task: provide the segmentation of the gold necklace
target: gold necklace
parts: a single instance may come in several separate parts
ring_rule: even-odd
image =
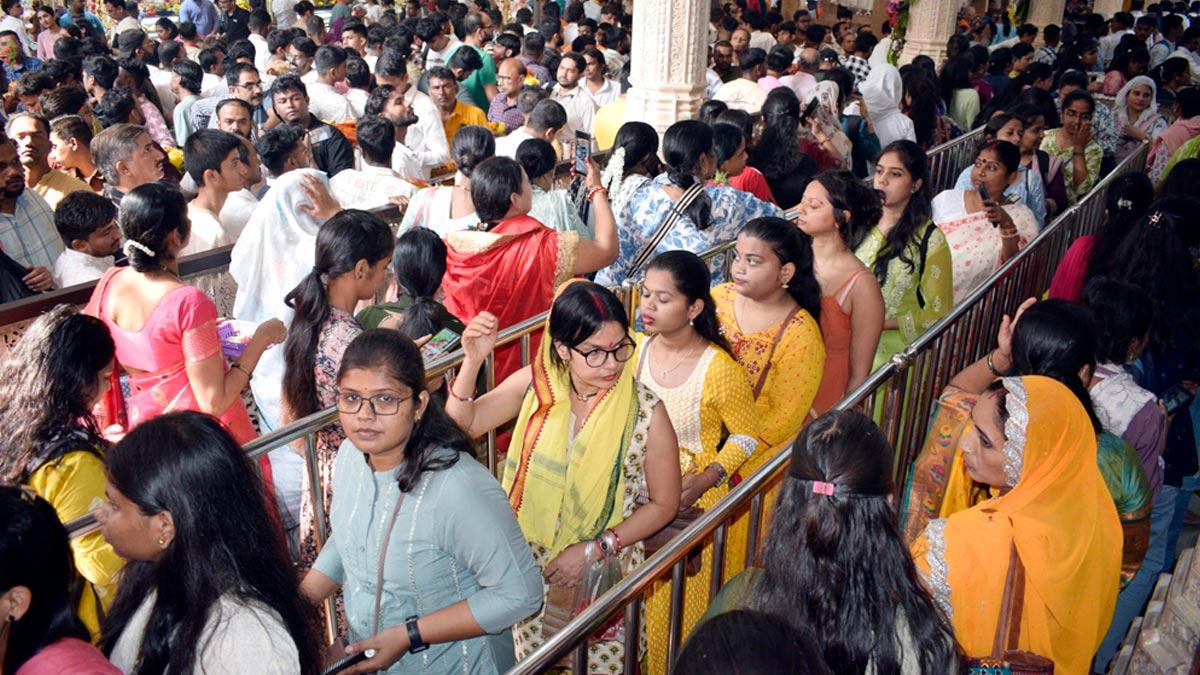
[[[696,348],[693,348],[676,362],[675,365],[669,368],[660,368],[660,378],[664,378],[677,369],[686,361],[693,357],[697,352]]]

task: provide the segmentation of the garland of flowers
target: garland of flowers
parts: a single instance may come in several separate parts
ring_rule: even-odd
[[[910,11],[916,0],[889,0],[886,9],[889,18],[891,47],[887,55],[888,62],[897,66],[903,45],[909,20]]]

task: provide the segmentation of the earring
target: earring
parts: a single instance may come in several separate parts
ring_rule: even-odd
[[[694,319],[689,318],[689,326],[694,326]]]
[[[164,547],[166,546],[166,542],[165,537],[160,537],[158,541],[158,543],[160,547]]]

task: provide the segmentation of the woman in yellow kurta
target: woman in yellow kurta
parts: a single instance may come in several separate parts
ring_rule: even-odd
[[[1095,461],[1096,437],[1085,409],[1066,386],[1045,376],[1004,379],[981,397],[972,413],[973,426],[963,439],[964,460],[973,480],[1000,488],[1001,495],[946,518],[932,521],[912,548],[913,557],[935,599],[952,622],[956,637],[968,657],[989,656],[1004,600],[1005,581],[1013,548],[1025,570],[1025,592],[1021,611],[1019,648],[1053,660],[1056,672],[1071,675],[1088,673],[1094,653],[1104,636],[1115,608],[1121,562],[1121,529],[1117,514]]]
[[[709,287],[710,274],[702,259],[689,251],[669,251],[651,260],[642,284],[641,305],[642,320],[649,337],[640,336],[634,358],[638,382],[658,395],[666,408],[678,440],[682,483],[681,507],[695,505],[707,510],[729,492],[729,479],[758,449],[758,421],[749,380],[744,370],[731,358],[727,341],[722,337]],[[647,600],[650,673],[666,673],[671,583],[662,579],[655,583]],[[702,553],[700,572],[687,579],[681,630],[686,636],[708,607],[712,551],[711,544]]]
[[[26,484],[54,507],[58,516],[64,523],[89,513],[104,500],[105,474],[102,454],[107,445],[100,434],[90,408],[106,392],[114,350],[113,342],[104,324],[63,304],[34,321],[7,355],[0,369],[0,437],[6,440],[0,452],[0,484]],[[115,596],[117,573],[124,564],[98,531],[71,541],[75,565],[87,585],[80,597],[79,614],[94,637],[99,633],[99,617]]]
[[[713,297],[723,334],[731,345],[734,358],[748,373],[759,418],[759,436],[763,446],[743,464],[738,474],[749,477],[795,437],[807,419],[824,370],[825,352],[819,328],[820,287],[813,273],[813,256],[810,237],[781,218],[765,217],[749,221],[738,235],[732,269],[733,282],[713,288]],[[745,514],[731,528],[727,545],[724,581],[739,573],[748,562],[746,558],[749,518]],[[767,505],[773,500],[773,493],[768,494]],[[765,509],[763,523],[769,523]]]

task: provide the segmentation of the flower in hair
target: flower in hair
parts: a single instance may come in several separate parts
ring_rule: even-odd
[[[132,251],[136,250],[151,258],[155,257],[155,252],[147,246],[135,240],[127,239],[123,246],[123,251],[127,257],[132,257]]]
[[[626,152],[625,148],[622,146],[613,151],[601,176],[601,184],[611,194],[615,196],[623,179],[623,175]]]

